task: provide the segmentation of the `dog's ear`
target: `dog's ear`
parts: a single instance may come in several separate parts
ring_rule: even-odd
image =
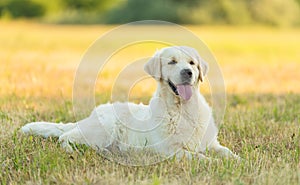
[[[161,60],[160,56],[161,52],[159,49],[150,60],[145,64],[144,69],[147,73],[157,80],[160,80],[162,78],[161,65]]]
[[[202,83],[204,80],[204,79],[208,72],[208,63],[201,58],[200,57],[196,57],[199,59],[198,63],[199,61],[197,68],[198,66],[199,74],[198,81],[199,79]]]

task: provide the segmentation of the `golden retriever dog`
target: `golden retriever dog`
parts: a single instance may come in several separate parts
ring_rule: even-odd
[[[218,130],[214,121],[211,109],[206,101],[199,91],[199,86],[204,80],[208,72],[208,65],[199,55],[195,49],[185,46],[174,46],[160,49],[154,55],[144,66],[145,71],[157,81],[157,89],[150,101],[149,105],[137,104],[126,102],[107,103],[96,107],[88,117],[75,123],[70,123],[64,124],[60,123],[36,122],[27,124],[20,129],[27,134],[39,135],[45,137],[58,137],[63,147],[68,151],[72,151],[71,143],[80,144],[85,144],[97,150],[105,149],[110,150],[112,146],[118,148],[118,151],[126,151],[131,147],[143,149],[146,148],[162,156],[175,156],[180,159],[184,156],[190,159],[194,157],[205,158],[205,151],[214,151],[222,156],[239,158],[226,147],[220,145],[217,139],[217,134]]]

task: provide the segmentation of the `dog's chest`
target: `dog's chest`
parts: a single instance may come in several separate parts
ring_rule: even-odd
[[[187,104],[181,104],[178,108],[168,112],[169,121],[166,125],[165,134],[174,138],[175,142],[180,143],[185,146],[186,146],[192,150],[196,149],[200,143],[205,133],[206,128],[209,122],[211,115],[210,108],[204,104],[200,104],[197,102]]]
[[[163,128],[166,135],[170,136],[174,135],[177,137],[182,137],[191,136],[191,135],[196,128],[200,126],[199,123],[199,119],[197,114],[191,114],[191,112],[186,112],[186,110],[184,110],[180,108],[180,109],[173,111],[169,111],[167,117],[166,122]]]

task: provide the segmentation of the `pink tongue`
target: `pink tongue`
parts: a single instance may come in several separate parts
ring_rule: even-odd
[[[180,96],[185,100],[189,100],[191,98],[192,94],[192,86],[188,85],[177,85],[177,90]]]

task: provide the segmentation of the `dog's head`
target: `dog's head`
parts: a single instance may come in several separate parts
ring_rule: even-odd
[[[197,86],[199,81],[203,82],[204,78],[208,71],[208,64],[201,58],[196,50],[190,47],[182,46],[176,46],[174,47],[167,47],[160,50],[156,52],[152,58],[147,62],[144,69],[149,74],[157,80],[162,81],[162,83],[168,84],[170,89],[175,95],[179,96],[185,100],[189,100],[192,95],[192,86]]]

